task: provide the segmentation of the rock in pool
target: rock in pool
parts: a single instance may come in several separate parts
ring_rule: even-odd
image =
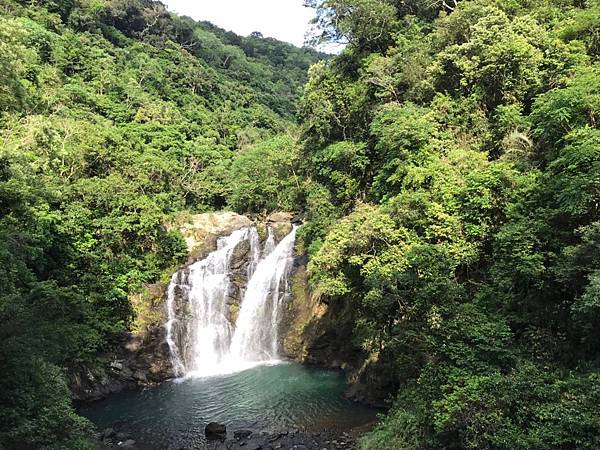
[[[210,440],[221,440],[226,438],[226,425],[215,422],[210,422],[205,428],[205,436]]]
[[[250,430],[238,430],[234,431],[234,437],[236,440],[240,440],[245,439],[251,436],[252,435],[252,431]]]

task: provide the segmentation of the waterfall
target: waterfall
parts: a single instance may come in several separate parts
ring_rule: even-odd
[[[233,357],[243,361],[259,361],[276,359],[278,355],[278,331],[280,307],[287,293],[287,285],[281,293],[282,283],[287,284],[287,277],[293,261],[292,257],[295,239],[295,228],[260,261],[252,277],[249,281],[242,303],[242,307],[237,321],[230,352]],[[266,249],[269,245],[269,239],[267,239]],[[274,239],[270,232],[269,238]]]
[[[167,311],[166,338],[170,351],[172,366],[177,377],[205,376],[238,371],[260,363],[277,360],[279,351],[279,325],[282,305],[289,294],[288,276],[292,266],[296,227],[276,245],[273,230],[269,227],[268,236],[262,249],[256,227],[240,229],[217,241],[217,249],[205,258],[174,274],[168,287],[166,305]],[[247,277],[245,292],[236,292],[233,277]],[[233,324],[231,309],[241,300],[235,324]],[[243,255],[247,265],[245,272],[239,260],[239,254]]]

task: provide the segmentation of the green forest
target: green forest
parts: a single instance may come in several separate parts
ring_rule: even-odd
[[[135,313],[127,297],[172,271],[186,257],[183,236],[165,225],[176,213],[228,210],[260,217],[274,211],[296,211],[304,217],[297,246],[307,252],[310,287],[321,301],[340,309],[340,329],[349,330],[348,341],[365,362],[364,377],[383,383],[393,401],[374,429],[360,438],[360,450],[475,449],[599,449],[600,435],[600,2],[589,0],[305,0],[316,11],[314,44],[343,43],[346,49],[334,57],[253,34],[246,38],[169,12],[161,3],[147,0],[0,0],[0,449],[94,449],[92,424],[75,413],[67,382],[70,371],[99,364],[99,356],[115,347],[119,335],[131,328]]]

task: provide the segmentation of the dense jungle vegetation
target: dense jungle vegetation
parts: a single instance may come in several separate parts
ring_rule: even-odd
[[[223,209],[259,214],[277,210],[302,210],[307,221],[300,231],[301,246],[308,252],[311,287],[320,300],[345,311],[340,328],[352,330],[352,346],[365,357],[364,379],[375,384],[383,382],[395,400],[389,414],[361,442],[362,449],[596,449],[600,447],[600,5],[597,0],[306,0],[317,11],[318,40],[348,44],[335,59],[255,35],[245,38],[166,12],[162,4],[141,0],[0,1],[0,410],[0,449],[88,449],[90,425],[73,411],[64,373],[80,365],[91,364],[130,326],[133,313],[127,296],[178,263],[185,250],[181,236],[163,226],[175,212]]]
[[[74,414],[64,374],[83,365],[93,366],[100,353],[110,351],[120,333],[129,329],[134,314],[127,295],[156,279],[186,252],[182,236],[166,229],[165,220],[178,211],[207,211],[230,205],[241,209],[246,199],[243,184],[232,183],[250,164],[255,172],[259,167],[266,183],[275,178],[281,165],[288,166],[286,147],[292,138],[280,137],[285,132],[294,133],[298,102],[309,66],[325,55],[255,35],[243,39],[212,26],[169,14],[160,3],[140,0],[24,1],[1,0],[0,9],[0,449],[39,449],[87,448],[90,425]],[[265,189],[265,197],[278,191]]]
[[[354,345],[367,357],[366,379],[386,379],[397,396],[390,414],[362,442],[362,449],[600,449],[600,62],[600,5],[597,1],[529,0],[478,0],[455,2],[375,0],[316,0],[323,38],[348,41],[348,47],[337,59],[312,66],[302,105],[303,157],[307,164],[307,214],[310,221],[304,232],[310,253],[309,269],[316,291],[330,304],[345,304],[352,313]]]

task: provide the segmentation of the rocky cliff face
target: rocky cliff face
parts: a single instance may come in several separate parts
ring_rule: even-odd
[[[218,212],[214,213],[199,214],[186,217],[169,226],[179,229],[186,241],[189,257],[186,265],[189,265],[201,259],[205,258],[208,254],[216,249],[218,238],[230,234],[236,230],[254,225],[253,221],[247,217],[231,212]]]
[[[353,335],[354,322],[352,309],[343,303],[329,303],[312,292],[309,285],[305,258],[297,258],[298,264],[292,278],[292,297],[288,305],[285,335],[283,344],[286,356],[302,363],[322,367],[345,370],[350,387],[346,395],[353,400],[378,406],[384,406],[389,393],[394,391],[389,379],[378,371],[379,365],[365,357],[361,350],[355,346],[349,337]]]

